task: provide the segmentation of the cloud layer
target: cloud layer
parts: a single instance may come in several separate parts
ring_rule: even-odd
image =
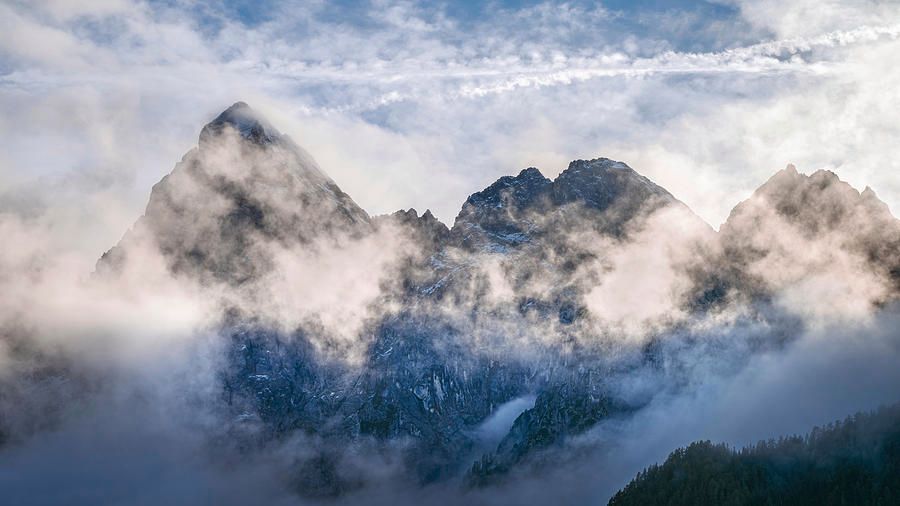
[[[896,134],[889,112],[897,108],[897,7],[883,3],[733,2],[715,10],[623,10],[578,4],[489,7],[471,17],[413,2],[362,3],[347,12],[319,3],[271,3],[249,17],[226,4],[146,4],[123,0],[73,7],[64,2],[8,3],[1,6],[6,27],[0,43],[0,99],[6,112],[0,130],[9,145],[0,159],[2,207],[20,212],[54,211],[61,222],[99,215],[105,219],[71,241],[96,252],[113,241],[138,210],[142,195],[190,145],[195,127],[239,98],[263,110],[315,155],[341,186],[375,214],[406,207],[433,208],[444,221],[451,220],[468,191],[525,166],[537,165],[551,175],[571,159],[604,156],[624,160],[672,191],[715,227],[726,217],[727,204],[743,197],[772,171],[790,161],[807,171],[836,167],[853,185],[874,187],[890,205],[900,199],[893,173],[897,157],[887,156]]]
[[[195,142],[198,127],[237,98],[250,102],[312,153],[337,183],[373,215],[413,206],[451,222],[467,194],[523,167],[537,165],[552,177],[572,158],[620,158],[675,194],[714,226],[775,169],[792,160],[805,172],[832,167],[858,188],[869,184],[892,206],[899,202],[896,111],[900,106],[900,7],[884,2],[730,1],[708,8],[656,10],[603,7],[578,3],[486,7],[473,14],[415,2],[368,1],[343,12],[324,2],[273,2],[251,11],[225,3],[107,1],[81,5],[59,1],[0,2],[0,234],[11,246],[0,253],[0,292],[16,294],[0,301],[0,386],[0,431],[13,445],[0,456],[0,481],[12,497],[38,504],[73,497],[87,502],[146,501],[296,503],[290,480],[328,444],[302,436],[251,451],[219,444],[255,442],[255,424],[221,411],[221,345],[214,332],[227,299],[288,330],[317,318],[322,348],[354,364],[370,343],[356,340],[368,319],[393,309],[394,286],[384,286],[401,260],[419,257],[402,232],[386,226],[369,235],[302,247],[259,241],[277,273],[234,294],[173,273],[154,247],[136,248],[137,267],[119,279],[90,278],[95,261],[141,214],[149,190]],[[643,466],[693,438],[710,437],[737,444],[818,424],[896,397],[898,346],[892,307],[873,312],[891,289],[855,253],[839,249],[848,227],[809,241],[778,216],[766,216],[757,241],[780,253],[749,264],[748,271],[776,293],[769,307],[754,313],[732,300],[697,322],[685,312],[701,248],[713,258],[722,253],[706,227],[670,209],[651,216],[624,239],[569,237],[591,256],[573,276],[594,319],[565,331],[577,345],[614,335],[603,350],[626,364],[657,330],[674,325],[680,330],[663,347],[663,365],[609,379],[623,398],[650,403],[636,418],[607,423],[568,443],[562,453],[579,464],[541,480],[522,471],[527,480],[458,496],[439,486],[419,490],[398,477],[402,449],[363,441],[344,454],[342,473],[376,483],[345,500],[512,504],[554,498],[565,501],[602,500]],[[488,254],[473,261],[456,305],[446,301],[424,309],[455,317],[465,331],[458,344],[488,358],[514,349],[523,360],[535,359],[562,333],[557,321],[511,326],[499,316],[515,311],[516,289],[538,297],[553,293],[555,278],[518,279],[510,263]],[[515,399],[479,428],[494,444],[532,397]],[[775,324],[801,330],[793,343],[758,342]],[[459,311],[474,299],[495,311],[472,319]],[[50,477],[59,487],[40,487]]]

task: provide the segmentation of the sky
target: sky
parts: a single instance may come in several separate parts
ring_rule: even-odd
[[[151,188],[196,143],[200,127],[235,101],[246,101],[313,155],[323,169],[371,215],[404,208],[429,209],[450,225],[466,197],[501,177],[533,165],[552,178],[572,160],[605,157],[621,160],[669,190],[715,228],[771,174],[792,162],[803,173],[828,168],[860,190],[869,185],[895,210],[900,209],[898,140],[900,136],[900,3],[874,0],[768,0],[556,2],[273,1],[0,0],[0,210],[48,230],[55,249],[79,253],[86,265],[115,243],[142,212]]]

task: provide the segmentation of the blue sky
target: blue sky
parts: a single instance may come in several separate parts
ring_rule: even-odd
[[[60,247],[83,250],[89,258],[113,243],[141,212],[150,188],[194,144],[201,126],[237,99],[246,101],[307,149],[347,192],[373,215],[404,208],[430,209],[450,223],[467,195],[523,167],[536,166],[552,178],[572,159],[604,156],[619,159],[666,187],[715,227],[735,204],[789,161],[805,172],[828,167],[860,189],[869,185],[896,210],[900,204],[896,143],[900,130],[893,113],[900,108],[900,5],[876,0],[772,0],[553,2],[428,2],[381,0],[372,2],[188,1],[96,0],[92,2],[2,0],[0,10],[0,212],[56,229]]]

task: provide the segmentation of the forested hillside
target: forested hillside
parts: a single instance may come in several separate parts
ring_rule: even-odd
[[[869,413],[860,413],[821,428],[817,427],[805,436],[794,436],[760,442],[753,446],[735,450],[723,444],[700,441],[674,451],[662,465],[654,465],[640,473],[621,491],[610,500],[609,506],[651,505],[900,505],[900,403]]]

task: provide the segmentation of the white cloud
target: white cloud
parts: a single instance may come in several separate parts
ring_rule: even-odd
[[[270,114],[275,123],[306,147],[345,190],[373,214],[409,207],[430,208],[450,222],[466,196],[501,176],[533,164],[552,176],[571,159],[603,155],[627,161],[681,198],[713,225],[774,170],[791,161],[806,171],[828,166],[859,187],[869,184],[895,208],[900,198],[900,185],[891,177],[897,162],[890,155],[895,123],[890,112],[898,107],[897,26],[891,5],[870,2],[830,3],[817,10],[808,2],[739,2],[741,16],[775,39],[718,51],[691,53],[672,51],[673,45],[636,32],[622,36],[624,12],[542,4],[523,9],[486,8],[483,19],[462,20],[425,4],[387,1],[353,14],[365,22],[329,17],[326,4],[279,4],[266,21],[248,28],[210,4],[200,9],[210,21],[204,24],[177,5],[164,6],[120,0],[78,7],[66,2],[3,5],[5,29],[0,39],[5,74],[0,77],[0,101],[7,113],[0,121],[6,148],[0,156],[0,199],[7,210],[23,205],[12,197],[26,192],[57,216],[108,215],[90,201],[100,202],[127,218],[105,220],[80,235],[78,247],[95,255],[107,247],[139,213],[148,190],[192,144],[202,123],[239,98]],[[802,29],[789,27],[792,18],[813,20]],[[64,219],[66,229],[80,227]]]
[[[745,19],[755,26],[772,32],[778,37],[798,37],[817,36],[824,32],[839,30],[851,30],[863,25],[879,24],[889,20],[897,20],[900,15],[900,6],[893,2],[876,0],[795,0],[786,2],[775,0],[727,0],[723,3],[733,4],[738,7]]]

